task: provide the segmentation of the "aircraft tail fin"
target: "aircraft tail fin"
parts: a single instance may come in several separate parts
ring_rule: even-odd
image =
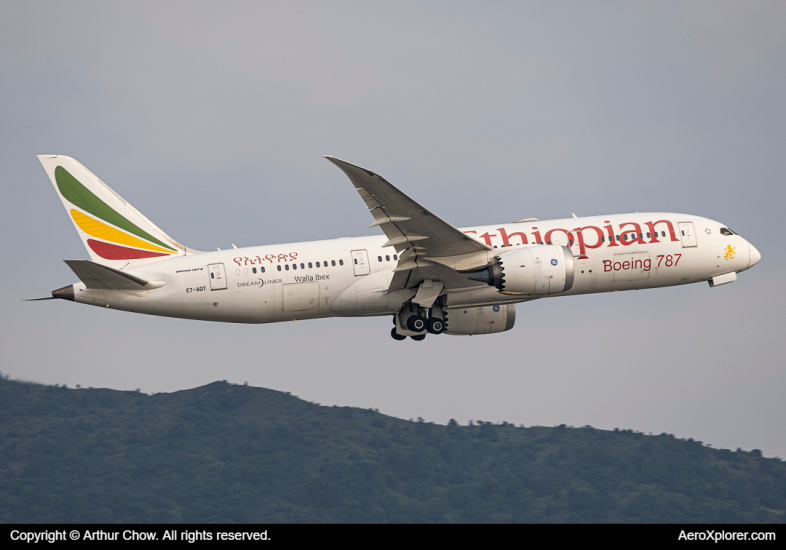
[[[92,260],[98,264],[120,268],[130,265],[139,265],[194,252],[171,238],[76,160],[70,157],[59,155],[37,155],[56,190]]]

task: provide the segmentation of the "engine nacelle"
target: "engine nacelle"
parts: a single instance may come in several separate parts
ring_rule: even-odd
[[[507,251],[497,256],[497,262],[485,269],[469,277],[469,279],[484,282],[497,288],[502,294],[513,295],[540,295],[567,292],[573,286],[575,266],[572,252],[569,248],[557,245],[536,245]]]
[[[512,329],[515,323],[516,313],[515,304],[479,307],[455,308],[443,312],[446,329],[445,333],[455,335],[477,335],[503,332]]]

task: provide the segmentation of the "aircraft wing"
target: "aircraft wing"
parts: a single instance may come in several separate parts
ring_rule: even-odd
[[[485,264],[486,253],[492,249],[484,243],[477,241],[441,219],[416,202],[380,176],[368,170],[331,156],[324,157],[337,166],[348,176],[376,220],[370,227],[379,226],[388,238],[386,246],[392,246],[399,254],[399,259],[389,291],[414,287],[426,278],[434,278],[443,282],[446,288],[452,288],[475,286],[474,282],[459,274],[461,266],[472,268],[480,261]]]

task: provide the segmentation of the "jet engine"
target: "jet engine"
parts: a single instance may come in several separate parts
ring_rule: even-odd
[[[515,323],[516,308],[514,304],[479,307],[471,307],[450,309],[443,312],[443,318],[446,328],[445,333],[455,335],[477,335],[503,332],[512,329]]]
[[[472,275],[469,279],[486,283],[497,288],[503,295],[537,295],[552,294],[569,291],[574,282],[574,261],[572,252],[569,248],[557,245],[536,245],[512,250],[496,255],[496,262],[488,267]]]

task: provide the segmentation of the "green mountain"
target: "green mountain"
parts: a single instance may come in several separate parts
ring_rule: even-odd
[[[516,427],[510,424],[441,425],[400,420],[370,410],[320,406],[277,391],[218,382],[191,390],[156,395],[100,389],[68,389],[1,379],[0,384],[0,522],[692,522],[786,522],[786,462],[762,457],[761,453],[712,449],[697,441],[589,428]]]

